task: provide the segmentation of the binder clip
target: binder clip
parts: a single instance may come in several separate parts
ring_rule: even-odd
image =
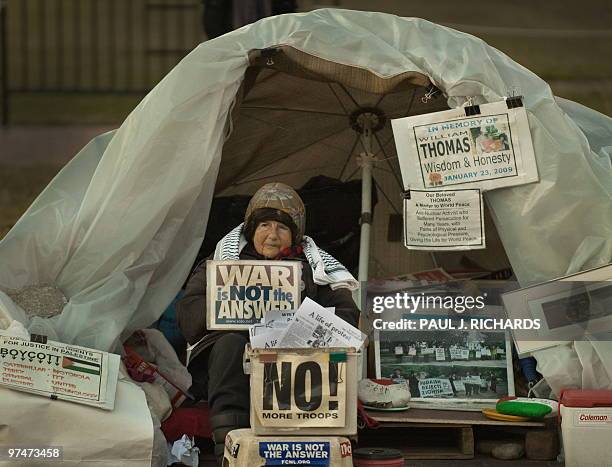
[[[467,117],[477,115],[481,114],[479,105],[475,104],[472,104],[472,97],[468,98],[468,104],[464,109],[465,114]]]
[[[329,360],[331,363],[346,362],[347,360],[347,356],[346,352],[330,352],[329,355]]]
[[[41,344],[47,344],[47,339],[48,339],[46,335],[35,334],[31,334],[30,338],[30,342],[40,343]]]
[[[273,57],[279,52],[278,48],[271,47],[271,48],[262,49],[261,52],[261,57],[266,60],[266,65],[270,66],[275,64]]]
[[[402,192],[402,198],[405,199],[411,199],[411,195],[410,190],[407,190]]]
[[[511,109],[519,107],[523,107],[522,96],[514,96],[506,98],[507,109]]]

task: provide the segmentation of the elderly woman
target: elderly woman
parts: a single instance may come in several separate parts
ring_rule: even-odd
[[[271,183],[265,185],[256,192],[248,205],[244,222],[225,236],[217,245],[214,258],[220,260],[293,260],[302,262],[302,299],[309,297],[325,307],[335,307],[336,315],[354,326],[358,325],[359,313],[350,293],[359,285],[345,267],[324,251],[319,249],[311,238],[304,235],[305,217],[305,206],[298,194],[289,186],[279,183]],[[206,262],[202,262],[196,269],[188,282],[184,297],[177,303],[177,314],[179,325],[184,336],[189,343],[194,343],[204,338],[208,345],[205,351],[198,354],[189,367],[193,380],[192,393],[198,398],[208,398],[216,457],[222,458],[225,435],[231,430],[249,426],[249,381],[242,368],[243,351],[248,339],[247,332],[207,331],[204,312],[206,304]]]

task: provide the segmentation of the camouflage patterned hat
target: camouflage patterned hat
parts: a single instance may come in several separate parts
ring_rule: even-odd
[[[249,225],[249,220],[255,211],[259,209],[273,209],[279,211],[288,215],[293,222],[295,226],[288,226],[297,229],[294,233],[294,243],[298,245],[304,235],[305,225],[305,207],[303,202],[298,193],[291,187],[282,183],[275,182],[266,184],[259,189],[253,196],[250,201],[245,214],[245,225]]]

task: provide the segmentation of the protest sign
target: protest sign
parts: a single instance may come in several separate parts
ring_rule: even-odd
[[[453,396],[454,394],[451,384],[449,379],[439,378],[430,378],[426,379],[419,380],[418,385],[420,393],[420,397],[424,398],[446,396]]]
[[[259,456],[266,461],[265,466],[282,465],[305,465],[330,466],[330,442],[325,442],[305,441],[299,442],[293,441],[279,442],[263,441],[259,443]]]
[[[433,191],[411,190],[404,200],[404,244],[408,249],[419,250],[461,250],[482,249],[486,247],[484,225],[484,212],[482,202],[482,195],[480,189],[464,189],[460,190],[437,190]]]
[[[254,415],[262,427],[289,428],[328,427],[343,427],[346,419],[346,362],[332,362],[328,353],[295,354],[274,354],[272,359],[267,359],[263,353],[259,358],[251,362],[251,402]]]
[[[445,349],[443,348],[436,348],[435,351],[436,361],[445,361]]]
[[[207,306],[206,310],[208,329],[217,330],[229,329],[240,330],[247,330],[249,326],[260,322],[266,311],[271,310],[285,310],[298,309],[300,302],[300,286],[301,274],[300,263],[296,261],[207,261]]]
[[[0,384],[10,388],[40,395],[55,399],[60,399],[93,406],[109,410],[113,410],[120,360],[120,356],[91,349],[50,341],[44,344],[6,335],[0,335]]]
[[[479,114],[467,116],[465,108],[461,108],[392,120],[393,131],[403,180],[405,188],[435,188],[451,186],[476,187],[486,190],[529,183],[538,181],[538,175],[526,111],[524,107],[509,108],[505,101],[479,105]]]
[[[451,348],[450,350],[449,348],[450,356],[451,360],[458,360],[465,359],[469,358],[469,351],[464,351],[463,349],[455,348]]]

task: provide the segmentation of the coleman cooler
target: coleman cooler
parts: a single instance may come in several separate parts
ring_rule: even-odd
[[[595,467],[612,466],[612,390],[583,390],[569,389],[561,392],[560,403],[560,416],[566,467]]]
[[[352,467],[351,443],[347,438],[332,436],[256,436],[251,429],[239,429],[231,432],[226,436],[223,467],[249,467],[295,465],[308,465],[322,467]]]
[[[250,374],[251,390],[251,427],[256,435],[270,435],[274,434],[289,435],[293,434],[306,435],[353,435],[357,433],[357,386],[359,370],[358,359],[359,354],[352,349],[336,348],[301,349],[252,349],[247,345],[245,371]]]

